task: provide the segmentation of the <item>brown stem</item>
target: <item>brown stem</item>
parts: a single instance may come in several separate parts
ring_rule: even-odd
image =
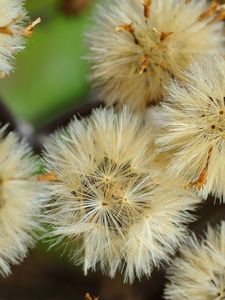
[[[0,27],[0,32],[1,34],[5,34],[8,35],[13,36],[13,33],[11,29],[7,26],[3,27]]]
[[[174,33],[172,32],[164,32],[162,31],[160,35],[160,41],[162,42],[168,37]]]
[[[126,31],[130,33],[133,37],[135,44],[139,45],[139,42],[136,36],[134,27],[132,23],[128,24],[123,24],[116,27],[116,30],[119,32]]]
[[[199,21],[201,21],[213,16],[217,11],[218,9],[219,3],[218,5],[217,1],[212,1],[212,2],[207,10],[199,16]]]
[[[213,149],[212,145],[209,149],[208,153],[207,160],[206,164],[199,176],[197,180],[193,182],[192,182],[186,187],[189,188],[197,188],[199,191],[207,182],[208,170],[209,164]]]
[[[151,9],[151,0],[145,0],[144,5],[144,16],[145,18],[149,18]]]
[[[25,28],[24,27],[23,34],[24,35],[29,37],[32,36],[35,25],[36,27],[40,22],[41,24],[41,19],[40,17],[38,18],[32,22]]]
[[[141,60],[141,68],[139,74],[140,72],[140,76],[141,75],[146,72],[150,65],[150,60],[148,55],[144,55]]]
[[[57,179],[57,175],[53,172],[49,172],[51,173],[47,173],[42,175],[37,176],[37,180],[39,181],[46,182],[55,182],[59,179]]]

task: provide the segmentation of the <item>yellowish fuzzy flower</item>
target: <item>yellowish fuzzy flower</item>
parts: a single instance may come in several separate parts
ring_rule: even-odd
[[[53,135],[46,147],[46,153],[45,158],[48,171],[56,174],[57,181],[52,184],[50,190],[52,201],[47,217],[53,229],[51,234],[56,240],[56,244],[65,239],[71,250],[71,254],[73,262],[82,264],[86,274],[89,269],[95,270],[98,263],[104,272],[113,277],[118,269],[124,271],[125,280],[132,282],[135,277],[150,276],[153,268],[168,260],[185,236],[186,232],[185,224],[193,219],[192,213],[199,201],[190,191],[185,191],[183,182],[178,179],[168,178],[150,163],[154,158],[154,153],[150,152],[152,140],[148,124],[144,122],[143,116],[130,113],[126,107],[118,113],[111,109],[100,109],[95,111],[90,118],[72,121],[68,128]],[[75,241],[82,242],[79,247]]]
[[[184,176],[189,182],[189,187],[196,189],[203,198],[207,198],[208,194],[211,193],[221,199],[225,199],[225,183],[223,179],[225,175],[225,61],[223,56],[210,56],[206,55],[198,58],[183,74],[183,82],[172,82],[168,90],[167,100],[160,106],[152,109],[154,118],[163,131],[156,140],[158,146],[160,151],[171,151],[171,161],[168,168],[171,173]]]
[[[164,298],[167,300],[211,300],[209,299],[222,300],[225,298],[225,223],[224,221],[214,229],[209,227],[205,238],[200,241],[194,236],[189,240],[186,246],[182,247],[180,258],[176,258],[174,263],[168,272],[168,278],[169,282],[166,287]]]
[[[24,47],[24,37],[31,34],[33,27],[41,21],[38,19],[33,23],[26,27],[23,22],[28,18],[26,12],[24,8],[24,0],[1,0],[0,3],[0,76],[3,77],[12,71],[13,67],[12,66],[12,60],[14,57],[14,55]]]
[[[5,128],[2,128],[0,132],[0,233],[0,274],[4,276],[10,274],[10,265],[19,263],[26,257],[28,250],[33,244],[35,236],[34,231],[39,228],[39,221],[41,209],[43,206],[43,199],[41,190],[42,184],[38,183],[36,179],[32,179],[32,177],[38,170],[37,161],[32,156],[29,146],[23,141],[21,141],[17,135],[13,133],[6,135]]]
[[[99,89],[100,98],[108,105],[117,103],[121,105],[128,103],[133,110],[143,110],[149,103],[161,100],[165,86],[171,78],[179,78],[180,70],[189,64],[193,55],[216,52],[224,46],[224,39],[223,24],[221,20],[225,15],[215,1],[210,5],[206,0],[194,0],[190,1],[184,0],[115,0],[106,5],[100,5],[98,14],[95,18],[95,25],[86,36],[89,49],[88,59],[92,65],[91,76],[95,86]]]

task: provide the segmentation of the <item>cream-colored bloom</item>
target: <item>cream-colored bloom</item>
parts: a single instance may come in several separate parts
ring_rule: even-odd
[[[24,27],[24,22],[26,19],[26,12],[24,8],[24,0],[1,0],[0,3],[0,76],[3,77],[9,73],[13,69],[12,64],[12,60],[17,52],[23,49],[24,43],[24,36],[30,34],[29,28]]]
[[[166,287],[165,292],[165,299],[170,300],[212,300],[210,299],[219,300],[223,300],[225,297],[225,223],[224,221],[214,229],[209,227],[205,238],[200,241],[194,236],[190,238],[186,246],[182,247],[180,258],[176,258],[174,263],[168,272],[168,276],[169,282]]]
[[[5,128],[2,128],[0,132],[0,234],[0,274],[7,275],[10,273],[10,264],[17,264],[23,260],[27,254],[28,248],[33,245],[35,235],[33,231],[39,228],[38,222],[38,218],[40,218],[40,212],[43,205],[43,198],[41,195],[41,183],[39,183],[34,179],[31,176],[38,171],[37,161],[32,156],[30,148],[25,142],[21,141],[17,135],[13,133],[6,135]]]
[[[95,19],[96,26],[86,36],[89,49],[88,59],[92,65],[91,76],[95,86],[99,88],[99,96],[107,105],[128,103],[134,109],[139,110],[145,108],[150,102],[161,100],[164,88],[170,78],[178,78],[181,69],[189,64],[192,56],[203,53],[216,52],[223,47],[224,40],[223,23],[219,21],[224,15],[214,1],[211,5],[204,0],[194,0],[190,1],[184,0],[114,0],[108,5],[99,5],[99,11]]]
[[[168,89],[168,93],[166,101],[160,106],[152,109],[154,118],[163,131],[156,140],[160,151],[172,151],[172,158],[169,167],[169,171],[176,175],[183,175],[189,182],[191,187],[197,188],[201,196],[205,199],[210,192],[217,197],[225,199],[225,183],[223,179],[225,175],[225,62],[223,56],[209,56],[207,55],[199,58],[183,73],[183,83],[174,81]]]
[[[90,118],[81,120],[75,119],[66,130],[60,131],[53,136],[46,147],[46,162],[48,171],[56,174],[57,180],[51,187],[52,202],[48,214],[48,219],[53,229],[52,234],[55,238],[57,243],[65,239],[70,246],[72,259],[76,263],[82,263],[85,273],[90,269],[95,270],[98,263],[103,271],[113,277],[117,269],[125,271],[125,280],[132,282],[136,276],[140,279],[142,275],[150,276],[152,269],[160,265],[162,261],[167,261],[176,248],[185,236],[186,230],[184,224],[194,219],[191,214],[199,200],[190,192],[184,189],[185,184],[178,179],[167,178],[156,168],[152,167],[151,161],[155,154],[150,152],[153,135],[149,134],[149,126],[143,121],[143,116],[130,113],[126,107],[121,112],[117,113],[112,109],[97,109]],[[79,248],[76,241],[81,241]]]

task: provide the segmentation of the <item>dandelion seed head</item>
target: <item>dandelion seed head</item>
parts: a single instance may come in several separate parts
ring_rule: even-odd
[[[133,110],[143,110],[149,103],[161,100],[165,86],[171,78],[179,78],[180,71],[190,63],[192,57],[198,54],[218,52],[224,45],[223,23],[216,19],[219,13],[218,9],[212,8],[210,4],[203,0],[186,1],[182,0],[154,0],[150,1],[132,0],[116,0],[111,3],[99,6],[98,13],[95,19],[95,25],[86,36],[89,49],[89,53],[87,57],[91,64],[91,76],[94,86],[98,88],[100,98],[108,105],[117,104],[129,104]]]
[[[24,45],[24,35],[23,37],[24,22],[26,19],[26,12],[24,8],[24,1],[20,0],[1,0],[0,7],[0,76],[3,77],[11,72],[13,68],[12,61],[16,53],[23,49]]]
[[[107,274],[113,277],[117,270],[124,271],[125,281],[133,281],[135,277],[150,276],[153,268],[158,266],[163,261],[167,261],[177,246],[183,239],[186,233],[185,224],[193,219],[191,214],[199,201],[192,193],[184,189],[185,183],[167,178],[151,163],[155,155],[150,151],[152,143],[152,136],[142,114],[132,114],[125,106],[120,113],[112,109],[98,109],[87,119],[72,121],[68,128],[60,131],[52,136],[46,147],[45,157],[47,170],[57,175],[57,180],[50,188],[51,204],[46,217],[52,228],[51,236],[58,241],[65,239],[70,246],[72,260],[77,264],[82,263],[85,275],[89,269],[95,270],[98,265]],[[74,245],[79,240],[81,244],[78,248]]]
[[[210,56],[206,55],[198,58],[183,74],[183,82],[174,81],[168,88],[168,92],[167,99],[161,107],[153,108],[153,118],[163,131],[159,135],[156,142],[159,147],[160,151],[170,151],[173,153],[169,169],[173,174],[184,176],[191,184],[195,182],[200,195],[205,199],[211,193],[221,199],[224,199],[225,193],[225,186],[223,181],[225,166],[224,156],[225,150],[225,66],[225,62],[223,56]]]
[[[225,231],[225,223],[224,221],[215,228],[208,227],[208,230],[204,239],[200,240],[194,235],[188,241],[187,245],[182,248],[180,257],[175,259],[173,265],[169,268],[168,275],[168,282],[165,289],[164,298],[168,300],[175,300],[182,299],[187,300],[191,299],[202,300],[211,299],[222,300],[225,296],[225,247],[224,243]]]
[[[10,271],[10,265],[19,263],[26,257],[28,250],[34,243],[35,236],[34,232],[40,228],[38,219],[42,210],[44,198],[41,191],[41,185],[31,178],[38,169],[37,161],[33,158],[31,150],[25,142],[20,140],[18,136],[14,133],[6,134],[4,126],[0,131],[0,166],[1,170],[0,179],[0,229],[1,233],[0,238],[0,274],[4,276],[9,275]]]

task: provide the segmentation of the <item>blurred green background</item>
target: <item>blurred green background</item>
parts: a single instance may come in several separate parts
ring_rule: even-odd
[[[38,126],[49,121],[85,100],[89,91],[89,86],[87,78],[88,65],[82,58],[85,54],[84,37],[83,33],[90,27],[90,14],[92,10],[94,1],[82,0],[27,0],[27,8],[31,21],[40,16],[43,20],[35,29],[33,36],[27,42],[27,48],[17,55],[15,65],[15,72],[5,79],[1,80],[0,85],[0,94],[8,105],[12,112],[19,118],[32,123],[34,126]]]

